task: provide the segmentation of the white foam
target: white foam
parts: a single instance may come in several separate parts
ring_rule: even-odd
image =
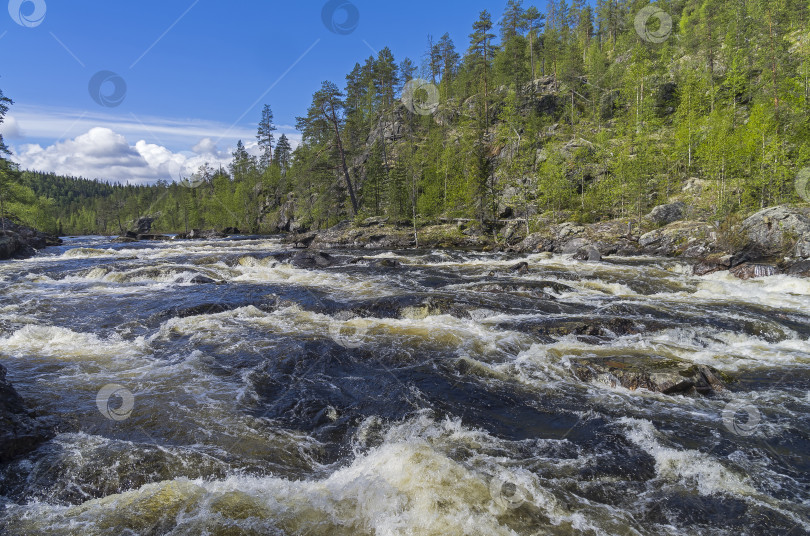
[[[663,445],[657,438],[657,431],[650,421],[622,417],[618,422],[626,426],[628,439],[640,447],[655,459],[657,476],[662,479],[681,483],[690,489],[697,489],[701,495],[709,495],[720,493],[748,496],[757,495],[756,490],[749,485],[749,478],[731,471],[708,455],[694,450],[680,450]]]

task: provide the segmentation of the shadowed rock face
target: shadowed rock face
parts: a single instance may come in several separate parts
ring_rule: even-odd
[[[60,245],[62,242],[59,238],[13,222],[8,219],[0,219],[0,254],[0,260],[4,260],[12,258],[24,258],[33,256],[39,250],[49,246]],[[1,229],[5,226],[5,232]]]
[[[28,413],[23,400],[6,379],[6,369],[0,364],[0,463],[6,462],[16,457],[27,453],[33,450],[41,443],[51,438],[54,434],[48,423],[34,418]]]

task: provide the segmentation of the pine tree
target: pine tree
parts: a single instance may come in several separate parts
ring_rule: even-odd
[[[277,130],[275,125],[273,124],[274,118],[272,110],[270,106],[266,104],[263,109],[261,119],[258,126],[257,138],[261,151],[261,155],[259,160],[259,164],[262,170],[267,169],[272,162],[273,158],[272,154],[274,143],[274,136],[273,132]]]

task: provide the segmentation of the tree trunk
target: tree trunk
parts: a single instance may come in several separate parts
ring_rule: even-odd
[[[339,127],[336,113],[334,108],[334,104],[330,102],[330,113],[329,118],[333,125],[335,131],[337,144],[341,159],[341,162],[344,175],[351,201],[354,215],[356,216],[359,212],[358,205],[353,186],[350,177],[346,161],[345,153],[339,131]]]

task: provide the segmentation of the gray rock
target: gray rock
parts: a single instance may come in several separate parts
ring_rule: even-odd
[[[751,261],[779,257],[791,252],[794,243],[798,242],[796,249],[797,256],[802,257],[810,256],[810,211],[810,207],[795,207],[784,205],[763,210],[746,219],[741,225],[740,230],[747,242],[741,250],[746,253],[746,260]]]
[[[794,263],[787,269],[787,273],[794,276],[806,277],[810,277],[810,260],[803,260]]]
[[[722,374],[713,368],[677,360],[638,355],[618,358],[590,358],[578,359],[572,362],[573,374],[582,381],[589,382],[604,383],[614,387],[619,385],[631,390],[643,389],[666,394],[695,394],[708,395],[725,390]]]
[[[46,441],[54,436],[53,423],[44,418],[36,418],[28,412],[23,400],[6,378],[6,369],[0,364],[0,464],[32,451],[40,444]]]
[[[152,226],[156,218],[152,217],[142,217],[135,222],[135,226],[138,234],[147,235],[151,233]]]
[[[730,270],[731,273],[740,279],[746,280],[761,277],[767,277],[781,274],[782,272],[779,267],[774,265],[753,263],[745,263],[735,267]]]
[[[24,258],[36,255],[37,251],[49,246],[60,245],[63,241],[57,237],[36,230],[14,222],[7,218],[0,218],[0,260],[12,258]],[[5,232],[1,231],[5,226]]]
[[[563,244],[559,249],[561,253],[566,254],[575,254],[581,249],[589,247],[592,247],[588,240],[584,238],[575,238]]]
[[[573,257],[577,260],[585,260],[593,262],[597,262],[602,260],[602,256],[599,250],[595,246],[590,245],[579,249]]]
[[[675,203],[657,206],[652,210],[648,216],[649,219],[658,224],[663,225],[669,224],[681,220],[685,219],[686,205],[680,201]]]

